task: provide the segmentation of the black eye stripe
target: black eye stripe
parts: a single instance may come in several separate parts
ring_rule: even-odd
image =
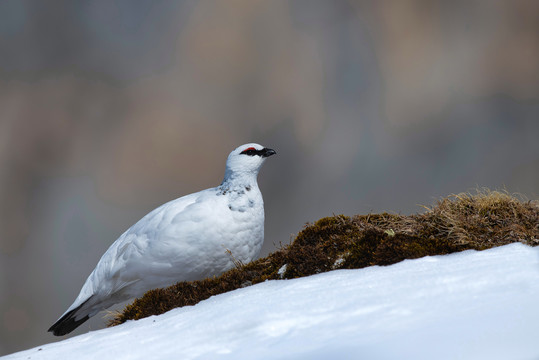
[[[261,156],[265,153],[265,149],[258,150],[254,149],[247,149],[243,151],[239,154],[244,154],[249,156],[253,156],[258,155],[256,156]]]
[[[251,147],[242,151],[240,154],[248,155],[249,156],[259,156],[265,158],[273,155],[276,154],[276,151],[272,149],[266,148],[264,148],[260,150],[256,150],[255,148]]]

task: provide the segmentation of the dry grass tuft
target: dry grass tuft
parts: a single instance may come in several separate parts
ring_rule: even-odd
[[[520,199],[507,193],[482,189],[473,194],[463,193],[441,199],[424,213],[407,216],[383,213],[379,214],[358,215],[351,217],[340,215],[324,218],[305,226],[292,243],[265,257],[245,265],[241,265],[219,276],[199,281],[181,282],[168,288],[148,291],[144,296],[136,300],[109,322],[110,327],[130,320],[160,314],[177,307],[195,304],[212,296],[271,279],[291,279],[337,269],[361,268],[373,265],[389,265],[407,259],[412,259],[430,255],[441,255],[469,249],[481,250],[516,242],[532,246],[539,245],[539,203]]]
[[[507,192],[491,191],[487,189],[477,190],[475,194],[462,193],[439,200],[435,207],[423,215],[425,224],[429,227],[436,227],[439,234],[446,237],[456,243],[471,243],[478,248],[488,248],[505,244],[514,241],[519,241],[529,245],[537,245],[538,217],[539,204],[511,195]]]

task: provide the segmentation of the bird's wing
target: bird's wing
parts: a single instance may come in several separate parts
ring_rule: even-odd
[[[97,294],[102,298],[118,292],[124,288],[140,280],[140,272],[145,269],[130,269],[142,258],[142,267],[152,266],[151,254],[146,253],[149,244],[160,231],[170,223],[172,218],[196,201],[203,192],[195,193],[167,202],[146,215],[121,235],[102,256],[96,267],[87,279],[74,303],[70,306],[66,313],[80,305],[93,295]],[[147,255],[151,255],[149,259],[145,259]]]
[[[124,234],[121,241],[118,245],[116,254],[113,258],[115,262],[110,268],[109,277],[113,278],[117,276],[121,283],[128,283],[144,278],[145,286],[151,284],[156,287],[168,285],[172,277],[176,281],[187,280],[198,277],[198,268],[205,266],[196,261],[207,250],[203,247],[208,243],[199,239],[218,238],[217,229],[222,228],[219,223],[227,224],[228,218],[219,215],[225,201],[222,197],[218,197],[213,189],[209,189],[190,196],[189,202],[183,201],[178,204],[172,203],[142,224],[138,223]],[[207,219],[212,219],[210,224]]]

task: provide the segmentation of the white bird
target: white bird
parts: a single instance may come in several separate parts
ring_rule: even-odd
[[[277,153],[273,150],[251,142],[237,148],[228,155],[224,179],[221,185],[170,201],[150,212],[120,236],[104,254],[84,284],[76,300],[48,331],[58,336],[67,334],[97,313],[117,303],[142,295],[148,290],[170,286],[178,282],[197,280],[220,274],[234,267],[236,259],[247,264],[259,254],[264,238],[264,216],[263,199],[257,183],[259,169],[267,157]]]

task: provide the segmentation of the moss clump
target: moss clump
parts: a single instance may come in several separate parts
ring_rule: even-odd
[[[464,193],[443,198],[424,213],[407,216],[383,213],[379,214],[358,215],[351,217],[340,215],[323,218],[312,224],[308,224],[296,237],[292,243],[265,257],[226,272],[220,276],[192,282],[181,282],[168,288],[152,290],[126,307],[109,322],[110,327],[132,319],[138,319],[163,313],[174,308],[194,304],[215,295],[271,279],[291,279],[337,269],[361,268],[374,265],[389,265],[407,259],[412,259],[430,255],[441,255],[469,249],[481,250],[514,242],[520,242],[532,246],[539,245],[539,205],[534,202],[520,200],[506,193],[483,190],[472,194]]]

